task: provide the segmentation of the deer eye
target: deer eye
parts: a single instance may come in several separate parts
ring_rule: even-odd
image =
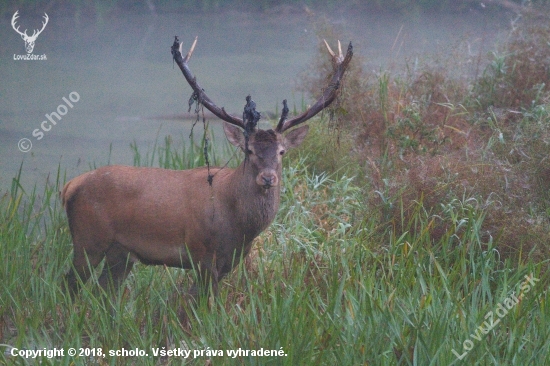
[[[281,156],[285,154],[285,150],[281,150],[279,154],[281,155]]]
[[[253,151],[249,149],[245,152],[249,155],[253,155]]]

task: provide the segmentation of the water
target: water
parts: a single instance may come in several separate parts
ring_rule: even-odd
[[[128,13],[118,17],[98,19],[78,19],[51,15],[47,27],[37,39],[34,54],[47,56],[47,61],[28,61],[14,60],[14,54],[25,54],[24,43],[7,21],[1,23],[0,34],[0,191],[7,189],[23,161],[23,186],[42,185],[47,174],[55,174],[59,163],[70,178],[91,168],[109,163],[132,164],[130,143],[135,140],[144,152],[152,146],[158,133],[161,139],[169,134],[186,139],[190,129],[191,121],[173,117],[187,112],[187,101],[191,92],[178,67],[172,64],[170,49],[175,34],[183,41],[186,52],[196,35],[200,40],[189,65],[201,85],[215,102],[233,114],[241,115],[246,95],[251,94],[261,112],[275,111],[276,105],[286,98],[291,106],[300,106],[303,96],[296,91],[297,76],[310,65],[319,44],[315,31],[322,23],[311,21],[322,16],[297,8],[292,11],[251,14],[232,12],[208,15],[164,14],[157,15]],[[414,56],[443,53],[459,41],[467,41],[476,53],[480,47],[492,48],[499,34],[505,32],[509,24],[508,14],[493,15],[474,12],[458,16],[446,15],[385,16],[340,12],[328,15],[327,23],[353,40],[356,55],[363,56],[368,68],[376,71]],[[41,26],[41,16],[20,12],[21,29]],[[33,148],[28,152],[21,152],[17,145],[22,138],[30,139]],[[219,123],[213,120],[212,124],[219,134]],[[51,113],[60,112],[60,121]],[[45,116],[50,114],[55,125]]]

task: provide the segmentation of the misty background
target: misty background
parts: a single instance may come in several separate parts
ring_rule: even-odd
[[[287,99],[292,110],[310,102],[309,97],[299,91],[300,75],[312,68],[323,36],[334,47],[339,37],[345,45],[352,40],[356,57],[353,62],[363,62],[366,69],[373,74],[406,64],[409,68],[424,62],[437,62],[456,55],[457,50],[470,63],[481,60],[504,38],[517,17],[513,6],[469,1],[450,3],[445,1],[419,6],[398,6],[402,1],[360,3],[355,1],[331,2],[254,2],[254,6],[245,2],[165,2],[150,0],[131,4],[126,1],[109,3],[93,2],[89,5],[67,2],[37,2],[15,1],[2,3],[0,11],[0,190],[8,190],[22,163],[22,182],[26,189],[41,185],[49,174],[56,174],[58,166],[71,178],[96,166],[108,164],[132,164],[131,142],[135,141],[143,153],[167,135],[172,135],[174,140],[187,142],[192,120],[182,118],[187,112],[191,90],[177,66],[173,64],[170,49],[176,34],[182,42],[186,53],[197,35],[198,43],[189,66],[210,97],[232,114],[241,115],[246,95],[250,94],[265,117],[275,112],[283,99]],[[33,54],[48,56],[44,61],[14,60],[14,55],[26,55],[23,39],[11,27],[12,16],[18,10],[17,24],[30,35],[33,29],[41,29],[44,13],[48,14],[49,22],[37,39]],[[60,120],[38,141],[33,131],[67,99],[75,91],[80,97]],[[209,119],[216,143],[221,144],[220,121]],[[29,138],[33,148],[25,154],[17,148],[21,138]],[[481,66],[472,65],[458,72],[476,72]],[[197,133],[202,134],[202,126],[198,126]]]

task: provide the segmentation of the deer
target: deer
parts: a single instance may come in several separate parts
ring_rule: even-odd
[[[173,170],[149,167],[105,166],[78,176],[66,183],[60,194],[73,242],[73,260],[71,269],[65,276],[66,284],[72,295],[77,293],[80,286],[88,280],[93,270],[104,259],[104,268],[98,278],[99,285],[106,289],[118,289],[137,261],[147,265],[161,265],[195,270],[196,277],[189,291],[192,298],[218,293],[218,283],[249,253],[254,239],[272,223],[279,208],[283,156],[285,152],[300,145],[308,131],[308,125],[296,127],[314,116],[333,102],[353,53],[351,41],[344,57],[339,40],[337,54],[325,43],[331,57],[333,70],[329,83],[318,100],[301,114],[289,119],[286,100],[276,129],[261,130],[256,126],[261,114],[255,111],[255,105],[248,95],[242,119],[228,113],[213,102],[199,85],[188,64],[197,43],[197,36],[185,57],[182,56],[182,43],[176,37],[171,49],[173,57],[193,91],[193,98],[224,122],[223,128],[228,142],[244,151],[244,159],[236,169],[222,167],[212,168],[202,167],[186,170]]]
[[[43,16],[45,22],[42,22],[42,28],[39,30],[35,29],[30,37],[27,34],[27,29],[23,32],[19,31],[19,26],[16,27],[16,22],[19,17],[17,10],[13,16],[11,22],[12,27],[16,32],[20,34],[25,43],[26,52],[29,54],[32,53],[34,48],[36,39],[42,32],[45,28],[49,20],[47,13]]]

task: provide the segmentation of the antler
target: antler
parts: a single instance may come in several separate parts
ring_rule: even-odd
[[[16,29],[16,20],[19,18],[18,11],[16,11],[12,18],[11,23],[13,29],[22,36],[27,36],[26,34],[26,30],[25,28],[25,32],[23,32],[19,31],[19,27],[18,25]]]
[[[337,95],[341,80],[349,64],[353,55],[353,47],[350,41],[345,57],[342,53],[340,41],[338,41],[338,46],[339,54],[336,55],[325,40],[325,44],[332,59],[333,73],[331,80],[321,97],[317,100],[315,104],[309,108],[303,113],[289,120],[286,120],[289,112],[286,100],[283,101],[283,111],[279,122],[276,131],[281,133],[311,118],[333,102]],[[210,99],[199,85],[188,67],[188,62],[195,48],[198,37],[196,37],[189,51],[184,58],[182,55],[182,45],[177,36],[171,48],[173,57],[194,92],[192,98],[197,100],[215,115],[219,118],[227,122],[235,125],[247,130],[244,120],[227,113],[224,108],[220,108]]]
[[[49,20],[47,13],[44,13],[46,14],[42,17],[45,19],[45,22],[42,22],[43,25],[41,30],[40,31],[36,30],[33,31],[33,35],[28,38],[37,38],[40,33],[44,30]],[[36,33],[37,32],[39,33]]]
[[[242,128],[246,129],[245,124],[242,119],[228,114],[223,107],[221,108],[217,107],[215,103],[209,98],[201,87],[200,87],[188,66],[188,62],[195,48],[198,37],[196,37],[189,51],[185,57],[182,57],[182,44],[176,36],[173,44],[171,48],[173,57],[187,81],[194,91],[193,98],[206,107],[210,111],[219,118],[227,122]]]
[[[297,125],[306,121],[314,116],[333,102],[337,95],[337,91],[340,85],[341,80],[349,64],[353,55],[353,47],[351,42],[349,43],[345,57],[343,56],[340,41],[338,41],[338,48],[340,54],[336,55],[324,39],[325,44],[332,59],[333,73],[332,77],[327,87],[320,98],[309,108],[303,113],[290,120],[286,120],[288,113],[288,108],[285,101],[283,101],[283,113],[276,129],[276,131],[281,133]]]
[[[23,36],[28,39],[36,39],[45,28],[49,20],[47,13],[42,17],[45,19],[45,22],[42,22],[43,25],[41,30],[34,30],[32,36],[28,36],[26,32],[27,30],[26,28],[24,32],[19,31],[19,26],[16,27],[16,20],[19,18],[18,11],[16,11],[12,18],[11,23],[13,29],[22,36]]]

